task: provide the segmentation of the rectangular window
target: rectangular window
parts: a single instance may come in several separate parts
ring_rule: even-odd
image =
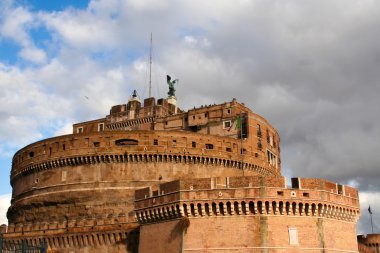
[[[223,128],[226,129],[230,129],[231,127],[231,121],[230,120],[228,121],[224,121],[223,124]]]
[[[62,181],[66,181],[67,175],[67,171],[62,171]]]
[[[196,148],[196,142],[194,141],[192,141],[192,148]]]
[[[78,135],[79,134],[83,133],[83,127],[78,127],[77,130]]]
[[[257,125],[257,136],[260,137],[261,137],[261,127],[258,123]]]
[[[177,140],[173,140],[172,142],[172,146],[175,147],[176,147],[177,142],[175,141]]]
[[[98,126],[98,131],[101,132],[99,131],[104,131],[104,123],[99,123]]]
[[[226,147],[226,151],[228,152],[232,152],[231,148],[230,147]]]
[[[212,144],[205,144],[206,149],[213,149],[214,147],[214,145]]]
[[[153,141],[153,145],[158,145],[158,139],[154,139]]]
[[[93,142],[94,147],[100,147],[100,142]]]
[[[300,244],[298,242],[298,235],[297,228],[293,227],[289,227],[288,229],[289,233],[289,244],[292,245],[296,245]]]

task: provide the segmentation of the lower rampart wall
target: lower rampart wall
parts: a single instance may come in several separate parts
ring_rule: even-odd
[[[380,253],[380,234],[370,234],[366,235],[358,235],[357,239],[359,244],[359,252],[362,253]]]
[[[211,253],[226,252],[236,252],[240,253],[247,252],[271,252],[282,253],[295,252],[311,252],[315,253],[326,252],[358,252],[358,248],[356,240],[356,224],[352,222],[341,221],[332,219],[308,216],[293,216],[267,215],[255,216],[251,215],[245,216],[234,215],[232,216],[210,216],[190,217],[188,223],[188,227],[181,226],[183,218],[161,223],[150,223],[141,227],[139,253],[190,252],[207,252]],[[171,247],[171,251],[167,251],[167,247]]]
[[[52,252],[69,253],[73,252],[80,253],[126,253],[124,252],[132,253],[137,252],[139,239],[139,226],[135,223],[114,223],[94,225],[96,223],[92,222],[92,226],[87,223],[81,222],[75,223],[71,222],[70,224],[47,224],[45,228],[36,228],[32,230],[28,227],[22,227],[20,226],[15,229],[11,226],[8,227],[2,226],[3,249],[8,250],[12,250],[17,245],[22,245],[23,241],[27,245],[39,245],[46,244],[49,253],[54,253]]]
[[[347,193],[333,188],[331,182],[316,179],[303,181],[313,182],[320,187],[312,186],[308,189],[286,188],[284,178],[246,177],[242,178],[224,178],[224,184],[219,184],[217,179],[205,179],[179,180],[160,185],[157,191],[142,189],[136,192],[135,211],[137,219],[141,226],[140,251],[144,253],[157,252],[165,252],[165,246],[152,250],[157,241],[167,242],[175,238],[179,241],[183,232],[182,243],[175,241],[175,245],[181,245],[175,252],[281,252],[358,252],[358,247],[356,239],[356,223],[359,217],[359,206],[356,190],[350,187]],[[156,234],[154,240],[150,237],[160,229],[166,232]]]

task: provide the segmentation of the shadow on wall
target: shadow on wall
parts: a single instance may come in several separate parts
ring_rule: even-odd
[[[176,237],[181,236],[183,232],[186,233],[187,229],[190,225],[190,221],[188,217],[184,216],[185,217],[181,217],[181,218],[177,224],[175,226],[172,231],[168,240],[168,242],[170,242],[176,239]]]

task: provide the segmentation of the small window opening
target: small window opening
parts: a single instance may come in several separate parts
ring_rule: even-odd
[[[175,147],[176,147],[177,143],[177,141],[175,140],[172,141],[172,146]]]
[[[227,111],[227,114],[230,114],[231,112],[231,110],[229,108]]]
[[[98,131],[104,131],[104,123],[99,123],[98,126]]]
[[[62,144],[62,149],[65,150],[66,148],[65,144]]]
[[[214,149],[214,145],[212,144],[205,144],[206,149],[211,149],[209,150]]]
[[[261,127],[258,123],[257,126],[257,136],[260,137],[262,136],[261,129]]]
[[[309,193],[304,192],[303,195],[303,197],[309,197]]]
[[[115,141],[116,146],[129,146],[138,145],[138,141],[137,140],[129,139],[120,139]]]
[[[192,148],[196,148],[196,142],[194,141],[192,141]]]
[[[100,147],[100,142],[93,142],[94,147]]]
[[[343,186],[342,185],[338,185],[338,194],[341,194],[342,196],[343,192]]]
[[[280,196],[284,196],[284,192],[282,191],[277,191],[277,195]]]
[[[226,151],[228,152],[232,152],[232,149],[230,147],[226,147]]]
[[[206,112],[205,115],[206,119],[208,116],[208,112]]]
[[[193,119],[195,119],[195,115],[193,115]]]
[[[30,158],[34,157],[34,152],[32,151],[31,153],[30,151],[28,155],[29,157]]]
[[[241,154],[246,154],[246,149],[244,148],[240,150],[241,152]]]
[[[153,141],[153,145],[158,145],[158,139],[154,139]]]
[[[78,127],[77,130],[78,135],[79,134],[83,133],[83,127]]]
[[[289,234],[289,244],[292,245],[298,245],[298,233],[297,228],[291,227],[288,228]]]
[[[231,121],[224,121],[223,124],[223,128],[226,129],[230,129],[232,124],[231,125]]]
[[[35,183],[38,183],[39,182],[39,178],[36,178],[35,181]]]

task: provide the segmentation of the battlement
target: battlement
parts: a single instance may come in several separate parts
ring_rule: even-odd
[[[181,217],[196,217],[240,215],[275,215],[310,216],[330,218],[355,222],[359,216],[359,208],[358,193],[356,189],[321,179],[306,179],[296,178],[291,180],[297,185],[287,188],[285,184],[285,178],[281,177],[228,177],[224,178],[210,178],[182,180],[178,180],[158,185],[158,189],[146,188],[135,191],[135,209],[137,220],[143,224],[168,219],[175,219]]]

